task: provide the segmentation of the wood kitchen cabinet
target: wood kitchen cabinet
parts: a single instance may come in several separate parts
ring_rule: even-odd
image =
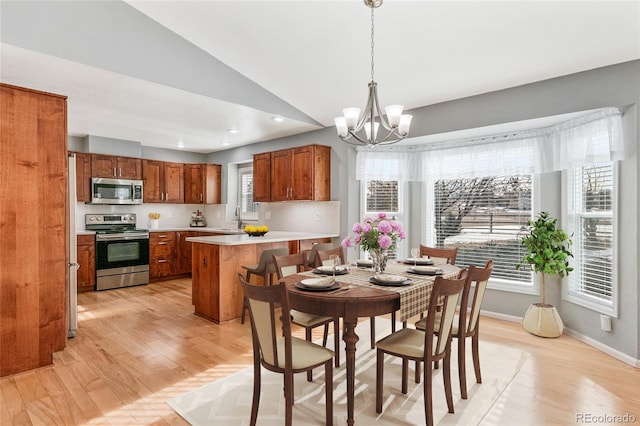
[[[326,201],[330,200],[330,167],[331,147],[318,145],[311,145],[271,152],[254,156],[254,201],[290,201],[297,200]],[[258,182],[270,182],[268,200],[266,195],[267,191],[264,187],[256,187]],[[264,154],[270,154],[269,175],[267,176],[266,168],[267,160]],[[255,173],[257,168],[259,174]]]
[[[68,200],[67,97],[0,83],[0,180],[2,184],[0,208],[2,235],[0,239],[0,313],[0,377],[52,364],[53,353],[64,349],[67,339],[68,299]],[[6,413],[4,403],[0,411]]]
[[[186,241],[186,238],[193,237],[198,234],[194,231],[178,231],[177,234],[178,243],[177,250],[177,254],[178,260],[176,273],[181,275],[186,274],[191,274],[192,252],[192,243]]]
[[[143,178],[143,203],[184,203],[184,165],[180,163],[175,163],[152,160],[142,160]]]
[[[161,280],[175,275],[178,268],[177,247],[177,233],[172,231],[167,232],[151,232],[149,240],[149,270],[150,280],[155,281]]]
[[[184,164],[184,202],[187,204],[196,204],[200,203],[207,204],[221,204],[221,165],[211,164]]]
[[[253,155],[253,202],[267,202],[271,201],[271,152],[264,153]]]
[[[77,262],[79,265],[77,272],[77,284],[78,292],[95,291],[96,278],[95,261],[95,235],[77,235]]]
[[[77,202],[91,202],[91,156],[90,154],[75,152],[76,162],[76,198]]]
[[[91,157],[91,176],[96,177],[126,179],[133,179],[138,180],[142,179],[143,174],[142,167],[142,160],[137,158],[119,157],[106,155],[92,154]]]

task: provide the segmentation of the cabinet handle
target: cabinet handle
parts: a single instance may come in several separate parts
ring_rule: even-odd
[[[113,170],[113,176],[116,177],[117,177],[116,171],[116,167],[114,167]]]
[[[165,201],[168,201],[169,195],[169,194],[167,191],[165,194]]]
[[[168,261],[165,259],[160,259],[159,258],[158,263],[165,263]]]
[[[207,264],[207,258],[205,258],[207,257],[203,258],[203,265],[206,266]]]
[[[164,199],[164,192],[161,192],[161,201],[165,200]]]
[[[203,193],[200,193],[200,202],[204,201],[203,200]]]
[[[159,242],[156,244],[161,245],[165,245],[168,243],[166,242]]]
[[[119,168],[119,176],[122,177],[122,168]]]

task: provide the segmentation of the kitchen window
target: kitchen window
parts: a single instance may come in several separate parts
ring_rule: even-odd
[[[258,205],[260,204],[253,201],[253,167],[252,163],[238,164],[238,180],[237,187],[238,189],[237,198],[240,209],[241,216],[243,220],[258,220]]]
[[[403,220],[403,203],[405,198],[402,193],[403,185],[398,180],[367,180],[362,182],[362,192],[364,195],[363,200],[364,204],[362,208],[364,215],[376,215],[382,212],[386,213],[389,217],[399,221],[405,226],[407,225]],[[406,240],[398,242],[395,252],[389,252],[387,256],[391,259],[400,258],[405,251]]]
[[[612,162],[579,167],[568,172],[566,177],[567,211],[567,227],[566,232],[572,235],[573,245],[572,250],[574,257],[569,260],[575,270],[568,275],[568,287],[565,291],[565,298],[569,301],[607,315],[617,316],[616,255],[615,245],[617,229],[616,212],[617,200],[616,168]]]

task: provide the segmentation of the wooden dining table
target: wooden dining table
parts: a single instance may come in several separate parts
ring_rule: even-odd
[[[282,279],[287,286],[290,307],[296,310],[318,315],[343,318],[343,339],[345,343],[347,391],[347,425],[354,425],[355,375],[356,344],[359,339],[356,330],[358,319],[382,315],[395,312],[399,321],[404,321],[427,310],[431,292],[436,275],[418,275],[407,272],[411,265],[400,262],[393,262],[388,265],[385,273],[404,276],[412,282],[407,285],[398,286],[376,285],[369,281],[376,273],[369,268],[359,268],[348,274],[336,275],[336,280],[340,286],[340,290],[322,291],[311,291],[297,288],[295,284],[316,274],[312,272],[290,275]],[[460,269],[454,266],[444,264],[437,267],[442,269],[441,275],[447,278],[455,277]]]

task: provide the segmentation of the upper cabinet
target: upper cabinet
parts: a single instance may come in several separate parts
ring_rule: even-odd
[[[148,203],[184,203],[184,165],[180,163],[174,163],[152,160],[142,160],[143,166],[144,185],[143,194],[143,202]]]
[[[76,198],[77,202],[91,202],[91,156],[90,154],[75,152],[76,162]]]
[[[255,155],[254,156],[254,201],[286,201],[299,200],[326,201],[330,200],[330,167],[331,147],[318,145],[311,145]],[[271,184],[268,188],[262,187],[262,182]]]
[[[253,201],[258,202],[267,202],[271,201],[271,152],[264,153],[253,155]]]
[[[112,178],[131,179],[141,180],[143,178],[142,165],[142,160],[137,158],[120,157],[105,155],[91,154],[91,173],[92,177]]]
[[[190,204],[196,204],[200,203],[209,204],[221,204],[221,166],[214,164],[184,164],[184,193],[185,203]]]

